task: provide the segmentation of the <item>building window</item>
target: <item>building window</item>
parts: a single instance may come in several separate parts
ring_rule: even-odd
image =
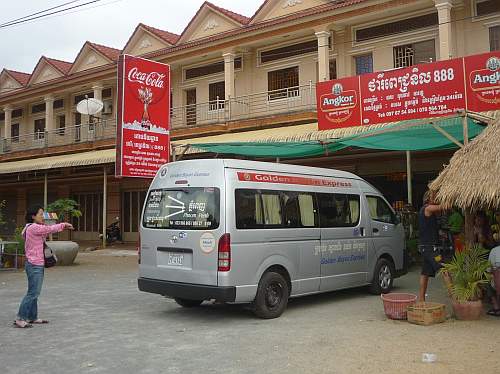
[[[494,27],[490,27],[489,30],[490,50],[491,51],[500,51],[500,26],[496,26]]]
[[[58,135],[63,136],[65,135],[65,129],[66,125],[65,120],[65,115],[59,115],[57,118],[57,131]]]
[[[435,61],[436,60],[435,49],[435,43],[433,39],[426,41],[415,43],[394,47],[394,67],[398,68],[411,66],[417,64]]]
[[[355,62],[356,75],[360,75],[373,72],[373,56],[370,52],[370,54],[367,54],[358,56],[354,56]]]
[[[225,81],[218,82],[209,84],[209,110],[217,110],[224,109],[225,91]]]
[[[329,75],[330,79],[337,79],[337,67],[336,60],[334,59],[329,61]]]
[[[5,112],[0,112],[0,121],[4,121],[5,119]]]
[[[220,61],[211,64],[185,69],[185,79],[187,80],[201,77],[205,76],[224,72],[224,61]],[[242,65],[242,58],[237,56],[234,60],[234,69],[241,69]]]
[[[19,142],[19,141],[20,124],[16,123],[11,125],[11,142]]]
[[[386,36],[390,36],[419,29],[438,25],[438,17],[437,13],[432,13],[426,15],[414,17],[381,25],[357,30],[355,34],[356,43],[382,37]]]
[[[500,1],[496,0],[477,0],[476,3],[476,14],[477,16],[481,16],[495,13],[500,12]]]
[[[298,66],[284,69],[282,69],[268,72],[268,100],[274,100],[286,98],[299,96],[299,70]]]
[[[146,191],[131,191],[129,192],[123,192],[122,197],[122,212],[123,220],[122,218],[124,232],[138,232],[139,228],[140,217],[145,198],[146,198]]]
[[[45,107],[46,107],[45,103],[42,103],[38,104],[32,105],[31,112],[33,114],[38,113],[45,112]]]
[[[261,63],[265,63],[288,58],[313,52],[317,52],[318,48],[318,43],[316,39],[309,41],[300,43],[265,51],[260,52],[260,59]]]
[[[89,232],[102,232],[102,211],[103,197],[102,193],[86,193],[76,195],[72,198],[78,203],[78,208],[83,214],[79,217],[73,217],[73,225],[76,231]]]
[[[34,121],[34,138],[35,140],[44,139],[45,135],[45,120],[43,117],[42,119],[38,119]]]
[[[89,98],[93,98],[94,96],[93,92],[89,92],[87,93],[75,96],[74,99],[74,105],[77,105],[78,103],[86,98],[86,95]]]
[[[197,119],[197,97],[196,88],[192,88],[185,91],[186,105],[186,124],[189,126],[196,125]]]
[[[102,98],[111,98],[112,96],[112,90],[111,88],[107,88],[102,90]]]
[[[12,118],[16,118],[24,116],[23,115],[23,109],[17,109],[12,111]]]
[[[62,99],[58,99],[53,102],[53,109],[59,109],[64,107],[64,100]]]

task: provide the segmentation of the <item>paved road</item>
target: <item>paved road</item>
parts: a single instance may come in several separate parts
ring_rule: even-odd
[[[51,268],[47,273],[39,309],[42,317],[52,320],[50,324],[24,330],[12,328],[11,324],[26,286],[25,273],[0,272],[0,374],[21,373],[268,373],[461,373],[500,373],[500,320],[488,316],[477,322],[462,322],[451,320],[438,326],[424,327],[385,319],[379,298],[368,294],[362,289],[344,291],[292,300],[285,314],[277,320],[258,320],[242,306],[207,305],[194,309],[182,309],[173,301],[154,295],[138,292],[136,284],[136,257],[125,251],[107,251],[78,254],[76,266]],[[419,273],[415,272],[396,282],[399,289],[415,292]],[[440,280],[432,282],[429,292],[431,300],[446,301]],[[424,352],[437,353],[438,361],[432,364],[423,364],[421,358]]]

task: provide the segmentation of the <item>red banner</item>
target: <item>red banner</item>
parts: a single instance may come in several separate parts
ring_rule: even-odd
[[[453,115],[459,111],[467,110],[477,112],[500,109],[500,51],[468,57],[417,65],[406,68],[317,83],[317,94],[318,124],[320,130],[400,121]]]
[[[169,127],[170,113],[170,69],[168,65],[127,55],[121,55],[118,62],[118,106],[116,175],[122,177],[134,177],[153,178],[160,166],[169,161],[170,145]]]

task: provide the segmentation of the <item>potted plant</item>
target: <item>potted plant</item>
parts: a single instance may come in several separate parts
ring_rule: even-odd
[[[447,273],[451,281],[448,287],[452,300],[452,305],[456,318],[462,320],[474,320],[479,319],[482,312],[482,286],[489,282],[491,276],[488,271],[490,265],[487,256],[488,251],[479,246],[474,245],[461,252],[457,252],[449,263],[443,265],[441,272],[443,274]]]
[[[51,240],[46,242],[49,247],[54,251],[58,259],[58,265],[71,265],[74,261],[78,253],[79,246],[77,242],[59,240],[55,241]],[[55,201],[47,206],[47,211],[56,213],[61,222],[69,222],[73,218],[82,216],[82,212],[77,208],[79,204],[72,199],[66,198],[62,198]]]

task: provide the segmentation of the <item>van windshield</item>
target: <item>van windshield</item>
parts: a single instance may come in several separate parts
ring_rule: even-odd
[[[159,189],[151,190],[145,204],[143,219],[143,225],[146,228],[159,229],[174,229],[207,230],[219,228],[219,210],[220,192],[218,188],[212,187],[184,187],[186,188],[168,189]]]

